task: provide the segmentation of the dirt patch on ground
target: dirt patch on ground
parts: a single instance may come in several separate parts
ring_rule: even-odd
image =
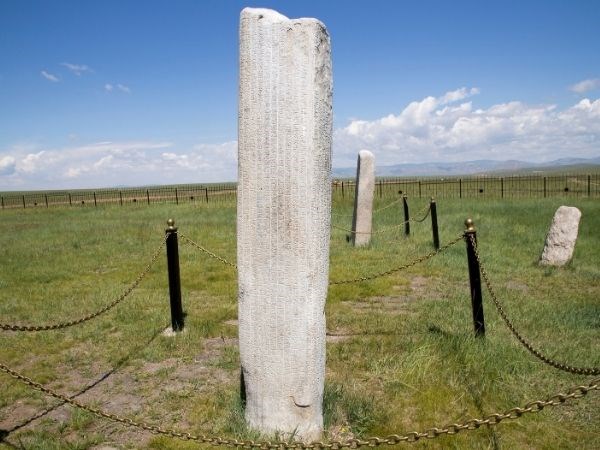
[[[515,280],[511,280],[506,283],[506,288],[510,290],[514,290],[524,293],[530,292],[528,286],[524,283]]]
[[[201,400],[205,393],[213,390],[218,385],[229,385],[238,383],[238,371],[221,368],[225,353],[236,355],[238,339],[219,337],[204,339],[200,352],[190,359],[169,358],[162,361],[144,361],[134,360],[113,372],[102,363],[96,362],[83,370],[64,367],[65,376],[49,386],[66,395],[80,394],[75,399],[84,404],[97,407],[106,412],[167,428],[186,429],[185,408],[173,407],[183,397]],[[65,425],[81,419],[81,412],[76,416],[72,407],[64,404],[44,415],[45,421],[36,420],[9,434],[5,441],[19,442],[18,431],[41,427],[68,442],[84,435],[100,435],[105,440],[94,448],[145,448],[154,437],[151,433],[90,416],[89,423],[80,430],[64,434],[60,431]],[[0,411],[0,430],[11,430],[45,408],[59,403],[59,400],[35,400],[30,401],[18,401]],[[83,392],[79,392],[96,382],[94,386]]]
[[[417,276],[410,278],[408,285],[402,285],[394,286],[394,290],[399,291],[397,295],[372,297],[358,301],[346,302],[346,304],[352,308],[355,312],[370,313],[376,311],[394,315],[407,314],[412,314],[411,304],[418,300],[425,299],[431,299],[439,297],[440,289],[440,279]]]

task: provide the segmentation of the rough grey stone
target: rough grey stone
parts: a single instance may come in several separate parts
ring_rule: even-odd
[[[364,246],[370,243],[372,228],[372,216],[373,200],[375,185],[375,165],[373,153],[367,150],[361,150],[358,155],[354,208],[352,226],[352,241],[355,246]]]
[[[581,216],[580,210],[575,207],[560,206],[555,213],[553,220],[546,238],[545,245],[541,256],[540,263],[542,265],[563,266],[571,260],[578,234],[578,229]]]
[[[331,188],[332,87],[330,41],[325,26],[317,19],[289,19],[273,10],[245,8],[241,13],[240,34],[240,62],[237,245],[239,295],[239,329],[240,355],[246,392],[245,416],[249,425],[265,433],[283,432],[307,440],[318,439],[323,429],[322,407],[325,367],[325,323],[324,308],[328,285]]]

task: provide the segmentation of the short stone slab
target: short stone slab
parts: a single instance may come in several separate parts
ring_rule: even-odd
[[[566,206],[560,206],[554,215],[553,220],[546,238],[545,245],[539,263],[540,265],[563,266],[571,260],[578,234],[578,230],[580,219],[582,214],[578,208]]]

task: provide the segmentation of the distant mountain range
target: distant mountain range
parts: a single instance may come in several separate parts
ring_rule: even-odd
[[[442,176],[475,175],[509,173],[513,174],[527,172],[532,172],[579,171],[596,166],[600,166],[600,156],[591,159],[577,158],[563,158],[543,163],[537,163],[515,160],[500,161],[490,160],[481,160],[451,163],[438,162],[414,164],[401,164],[385,166],[376,166],[376,176],[396,176],[400,177],[423,176]],[[356,168],[333,168],[333,177],[343,178],[354,177],[356,173]]]

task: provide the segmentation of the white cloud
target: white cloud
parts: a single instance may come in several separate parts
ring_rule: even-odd
[[[86,65],[80,64],[75,64],[65,62],[60,64],[65,67],[71,71],[73,73],[78,76],[85,72],[93,72],[91,68]]]
[[[128,93],[128,94],[132,92],[131,91],[129,87],[122,84],[117,84],[117,88],[123,92]]]
[[[116,89],[124,93],[129,94],[131,93],[131,89],[127,86],[119,83],[115,85],[110,83],[106,83],[104,86],[105,91],[110,92],[114,91]]]
[[[2,156],[4,157],[0,157],[0,176],[6,176],[11,175],[15,172],[16,168],[16,161],[14,157],[10,156]]]
[[[367,148],[374,152],[379,165],[444,161],[464,161],[480,159],[494,159],[498,160],[517,159],[539,162],[547,161],[567,156],[594,157],[600,155],[600,100],[584,99],[570,108],[558,110],[555,105],[534,106],[515,101],[493,105],[485,109],[474,109],[472,101],[464,102],[460,101],[479,93],[478,89],[461,88],[438,97],[427,97],[420,101],[411,102],[399,114],[391,114],[373,121],[353,120],[345,127],[334,131],[334,167],[352,167],[355,163],[356,155],[360,149]]]
[[[79,146],[53,149],[45,149],[28,147],[14,147],[5,154],[0,150],[0,189],[23,187],[30,189],[97,187],[124,185],[168,184],[231,181],[237,179],[237,142],[233,141],[220,144],[201,144],[183,149],[176,148],[169,142],[136,141],[116,142],[108,141]]]
[[[44,70],[43,70],[39,73],[46,79],[52,82],[59,82],[60,80],[57,76],[50,73]]]
[[[583,94],[589,91],[600,89],[600,77],[595,79],[587,79],[579,82],[569,87],[571,91],[579,94]]]

